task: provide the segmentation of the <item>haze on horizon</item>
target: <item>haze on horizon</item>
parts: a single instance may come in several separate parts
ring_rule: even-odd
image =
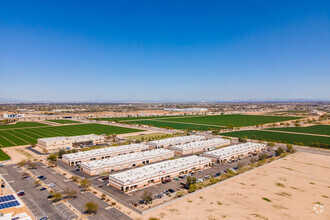
[[[174,101],[222,101],[245,100],[286,100],[301,99],[330,100],[330,1],[210,1],[126,1],[18,1],[0,0],[0,100],[41,101]]]

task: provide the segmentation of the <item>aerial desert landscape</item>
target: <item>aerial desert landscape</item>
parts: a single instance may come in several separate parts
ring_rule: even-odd
[[[326,219],[330,219],[329,206],[330,208],[330,160],[329,156],[305,153],[300,152],[294,155],[264,166],[228,180],[202,192],[198,192],[184,199],[148,214],[143,219],[154,217],[166,219],[179,219],[202,220],[207,216],[209,220],[222,219]]]

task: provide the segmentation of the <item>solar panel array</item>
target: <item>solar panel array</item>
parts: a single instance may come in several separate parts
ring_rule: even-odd
[[[13,195],[9,195],[5,196],[1,196],[0,199],[0,210],[2,209],[9,208],[17,206],[21,205],[20,204]]]
[[[17,200],[16,199],[13,195],[8,195],[6,196],[1,196],[0,199],[0,203],[9,201],[13,200]]]

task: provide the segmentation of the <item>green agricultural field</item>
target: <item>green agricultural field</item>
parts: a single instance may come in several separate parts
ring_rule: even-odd
[[[330,125],[313,125],[315,126],[301,127],[292,127],[282,128],[278,128],[266,129],[269,130],[284,131],[302,133],[315,134],[326,135],[330,135]]]
[[[0,161],[3,161],[11,159],[10,158],[9,154],[8,156],[0,147]]]
[[[197,115],[174,115],[176,116],[172,115],[174,116],[158,116],[140,117],[123,117],[105,118],[93,118],[92,120],[109,121],[115,121],[122,122],[127,121],[144,120],[148,120],[164,118],[165,119],[169,118],[186,117],[194,117]]]
[[[129,121],[130,123],[135,124],[151,125],[156,127],[165,128],[171,128],[175,129],[184,130],[188,129],[205,131],[209,130],[213,128],[214,129],[221,128],[220,126],[204,125],[198,125],[192,124],[180,123],[164,121],[143,120],[138,120],[136,121]]]
[[[159,119],[159,120],[171,122],[194,123],[198,124],[202,124],[208,126],[212,125],[217,126],[224,126],[231,125],[235,127],[250,126],[254,125],[272,123],[292,120],[299,119],[299,117],[291,117],[273,116],[251,115],[243,115],[233,114],[231,115],[214,115],[208,116],[190,117],[184,118],[186,117],[179,118]]]
[[[82,123],[78,121],[69,120],[65,119],[60,119],[58,120],[48,120],[46,121],[54,122],[60,124],[69,124],[78,123]]]
[[[6,147],[24,145],[32,144],[36,144],[38,138],[52,137],[63,136],[71,136],[91,134],[119,134],[137,132],[142,131],[142,130],[120,127],[108,125],[98,124],[80,124],[76,125],[51,126],[44,127],[26,128],[6,129],[0,130],[0,147]]]
[[[220,134],[222,135],[232,137],[241,137],[246,136],[251,139],[252,139],[253,135],[255,135],[257,139],[261,138],[262,139],[269,140],[269,139],[273,141],[274,140],[294,144],[295,142],[298,143],[303,143],[303,145],[307,146],[312,142],[317,142],[325,144],[330,144],[330,137],[318,136],[308,135],[298,134],[286,133],[274,132],[262,130],[248,130],[244,131],[238,131]]]
[[[0,130],[5,129],[19,128],[34,127],[49,126],[47,125],[42,123],[34,122],[18,122],[14,124],[10,124],[0,125]]]

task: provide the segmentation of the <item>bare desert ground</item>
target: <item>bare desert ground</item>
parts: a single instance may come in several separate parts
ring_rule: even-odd
[[[199,192],[167,206],[158,209],[139,219],[147,219],[150,217],[156,217],[162,219],[198,220],[211,219],[279,219],[330,219],[330,157],[322,155],[306,153],[301,152],[294,155],[252,171],[241,175],[201,192]]]

